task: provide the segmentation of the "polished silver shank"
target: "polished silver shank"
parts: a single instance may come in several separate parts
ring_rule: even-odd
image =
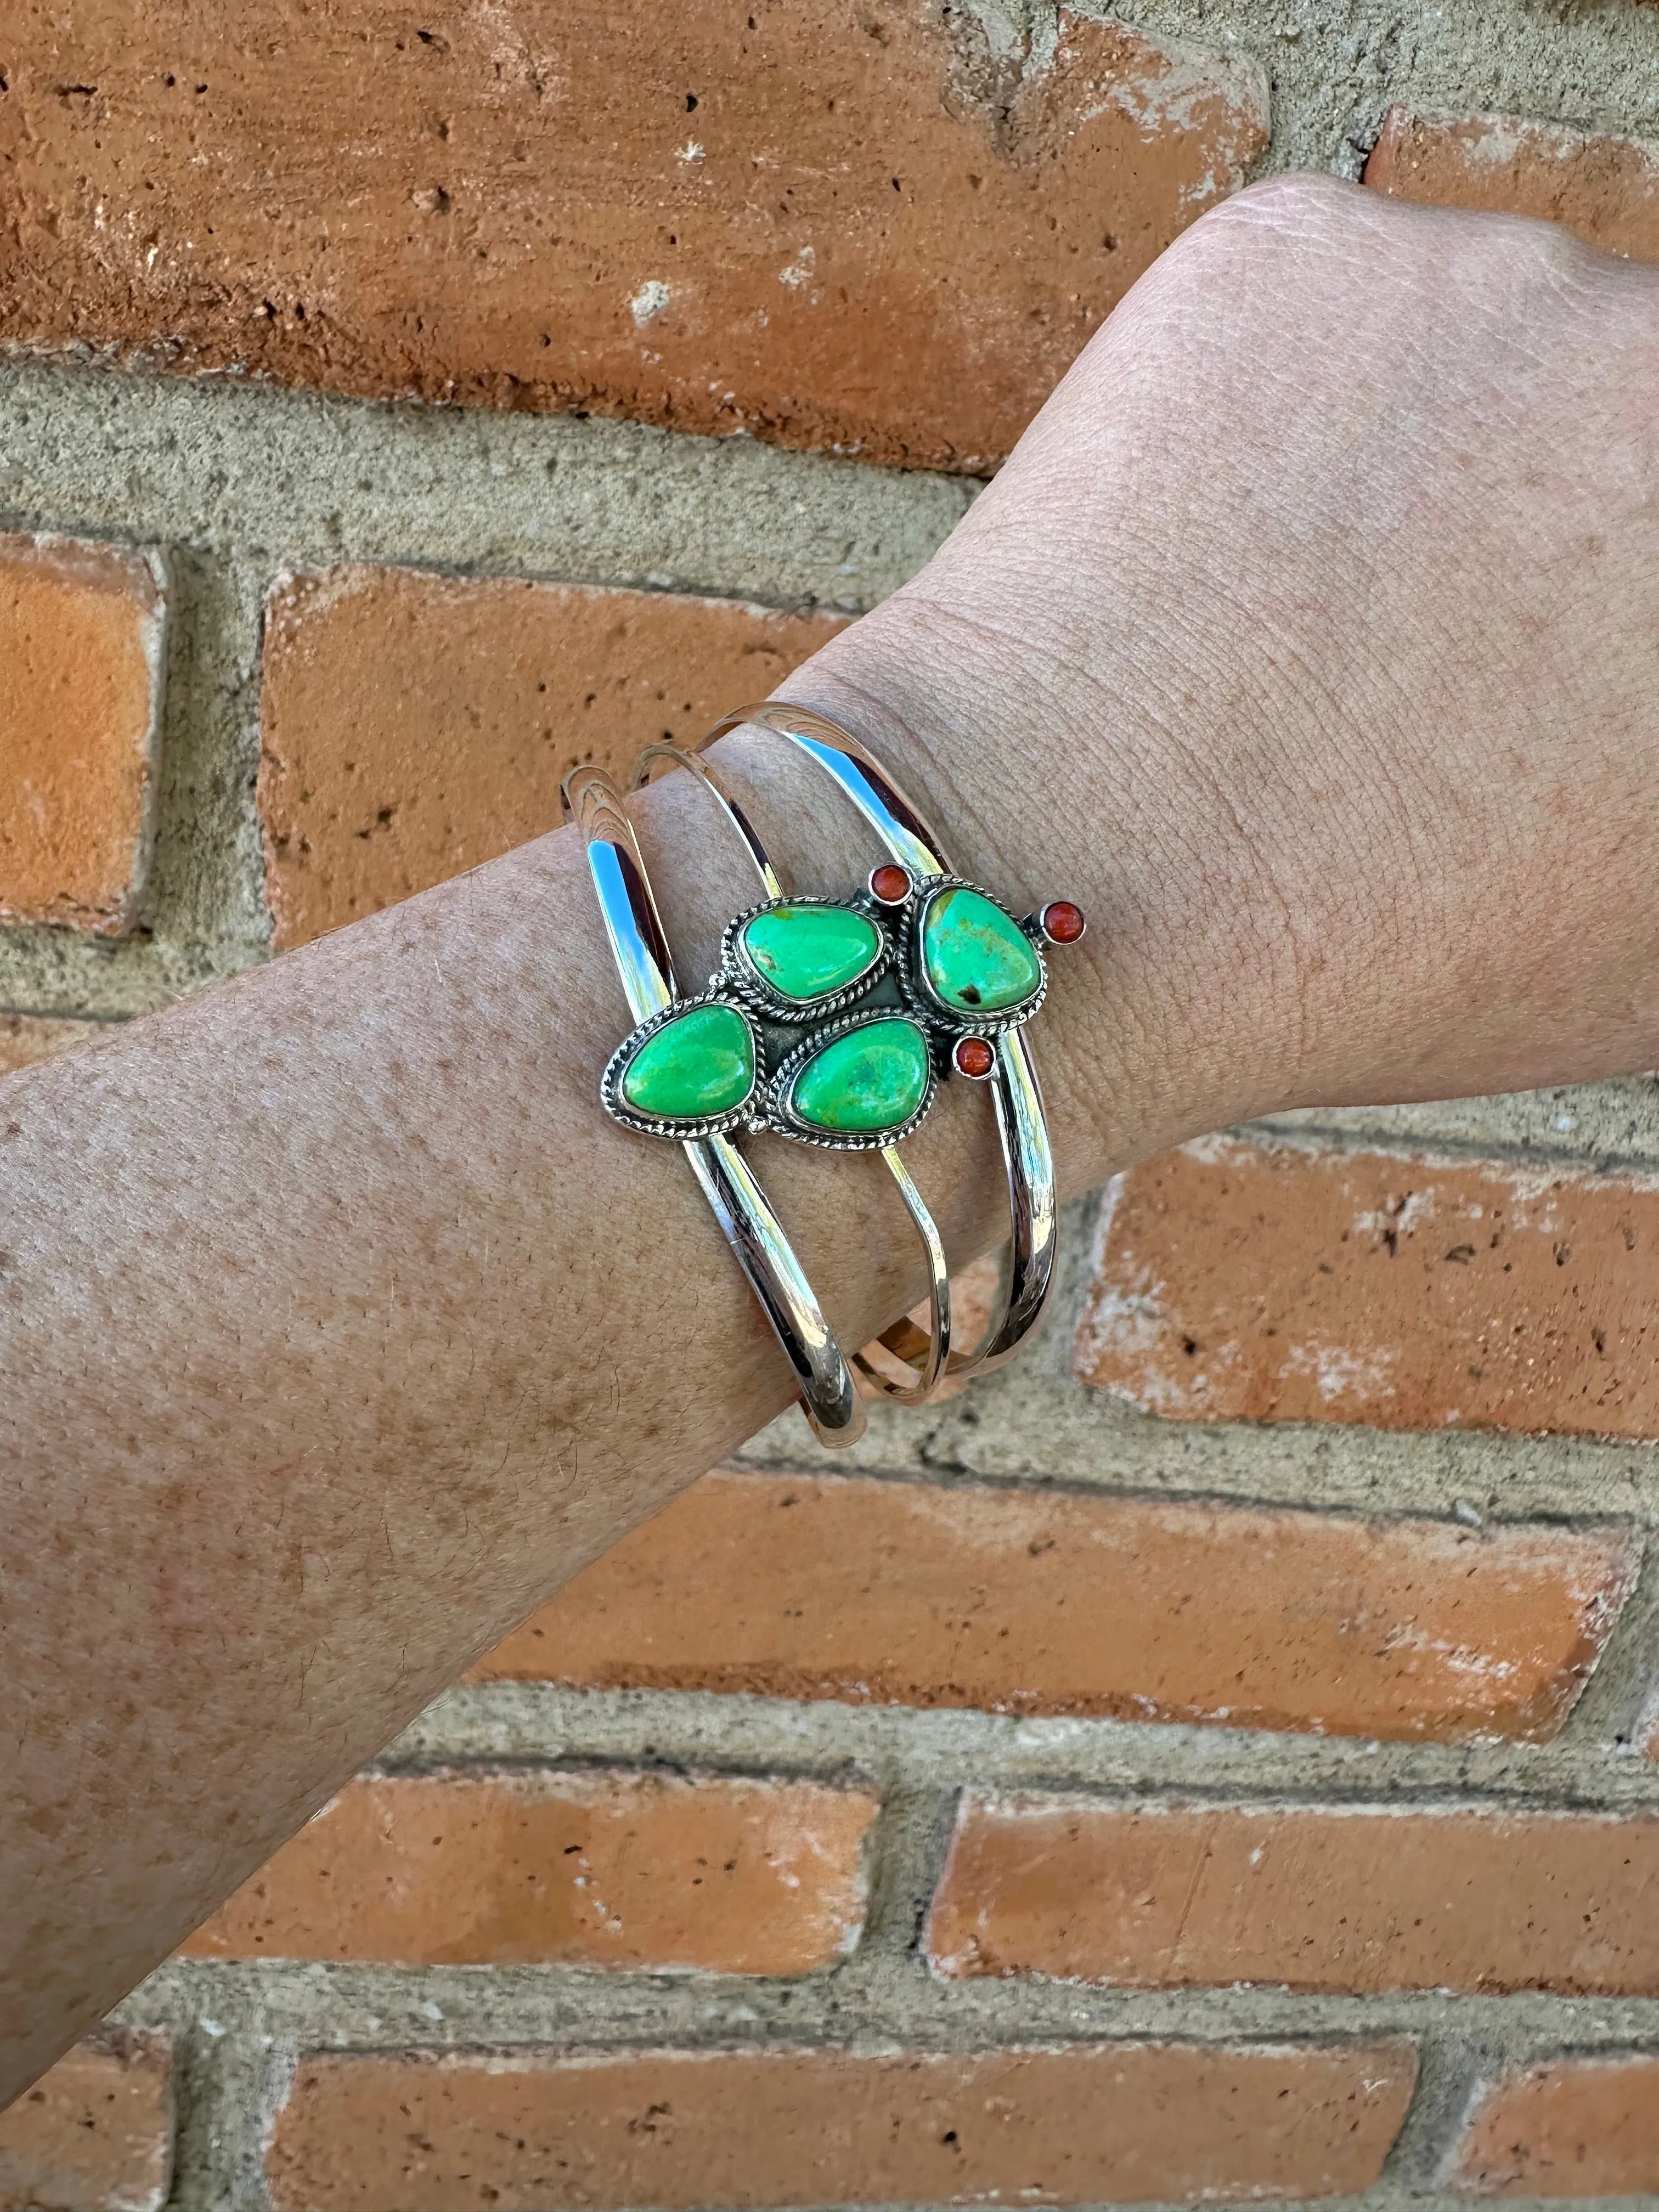
[[[860,1350],[852,1355],[854,1366],[877,1392],[903,1407],[918,1407],[934,1397],[945,1376],[951,1357],[951,1310],[948,1263],[938,1228],[919,1188],[895,1148],[892,1132],[877,1147],[906,1206],[927,1259],[929,1328],[925,1336],[907,1318],[895,1324],[876,1340],[908,1370],[911,1380],[900,1383]],[[635,764],[635,782],[648,782],[653,763],[661,761],[684,768],[701,782],[742,838],[771,905],[786,901],[783,887],[763,842],[738,801],[708,765],[696,754],[667,741],[646,747]],[[884,944],[890,944],[890,921],[871,901],[848,900],[878,921]],[[930,1075],[927,1096],[910,1127],[920,1122],[932,1103],[937,1080]],[[833,1143],[818,1133],[811,1141]]]
[[[1016,1351],[1040,1318],[1052,1279],[1057,1237],[1057,1208],[1053,1162],[1038,1079],[1024,1030],[1012,1027],[990,1038],[997,1062],[989,1085],[1004,1155],[1012,1235],[1005,1258],[1000,1304],[978,1347],[951,1358],[949,1373],[955,1379],[1000,1364]],[[787,738],[836,783],[874,831],[890,855],[917,880],[954,873],[925,817],[863,745],[827,718],[805,708],[769,702],[735,710],[726,716],[696,744],[699,754],[731,731],[749,724]]]
[[[683,1147],[712,1209],[790,1364],[804,1411],[814,1431],[827,1446],[855,1442],[865,1427],[865,1410],[849,1366],[753,1170],[727,1136],[714,1135],[683,1140]],[[585,765],[564,778],[565,804],[585,836],[591,873],[621,981],[634,1020],[640,1024],[674,1006],[678,998],[672,958],[634,831],[615,786],[602,770]]]

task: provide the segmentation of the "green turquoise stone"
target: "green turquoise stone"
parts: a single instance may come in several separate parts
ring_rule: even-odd
[[[1034,995],[1041,985],[1042,973],[1038,954],[1024,932],[990,900],[969,888],[949,888],[937,894],[927,906],[922,925],[921,953],[929,987],[943,1006],[969,1015],[1004,1012]]]
[[[778,993],[796,1002],[810,1002],[849,986],[875,966],[881,951],[881,938],[872,921],[855,911],[835,906],[784,905],[774,908],[751,917],[741,933],[744,949],[753,967]]]
[[[907,1018],[871,1021],[832,1040],[808,1060],[793,1083],[793,1108],[802,1121],[829,1133],[866,1134],[900,1126],[918,1110],[926,1094],[929,1074],[928,1048],[921,1027]]]
[[[749,1096],[755,1080],[755,1043],[750,1024],[737,1008],[717,1004],[694,1007],[661,1026],[640,1046],[623,1074],[620,1094],[628,1106],[641,1115],[664,1120],[690,1120],[718,1115],[740,1105]]]

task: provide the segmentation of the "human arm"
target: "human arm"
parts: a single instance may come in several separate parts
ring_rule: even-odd
[[[965,870],[1021,907],[1062,892],[1092,920],[1034,1031],[1064,1187],[1079,1189],[1161,1143],[1286,1103],[1507,1088],[1652,1064],[1659,1029],[1654,920],[1658,444],[1647,419],[1659,344],[1659,281],[1533,228],[1402,210],[1324,184],[1249,194],[1194,228],[1113,317],[968,522],[921,577],[817,657],[787,689],[858,729],[927,805]],[[628,1024],[576,841],[564,833],[61,1062],[0,1084],[0,1465],[6,1486],[1,1660],[15,1754],[0,1812],[0,2098],[50,2061],[448,1680],[556,1585],[787,1402],[780,1359],[675,1148],[625,1136],[597,1108],[597,1072]],[[753,1153],[845,1342],[862,1341],[915,1298],[912,1247],[876,1164],[757,1142]],[[669,781],[639,811],[688,974],[706,973],[720,923],[753,894],[696,795]],[[956,1085],[908,1154],[958,1257],[993,1239],[998,1170],[982,1098]],[[832,803],[748,738],[731,750],[802,888],[844,888],[869,860]]]

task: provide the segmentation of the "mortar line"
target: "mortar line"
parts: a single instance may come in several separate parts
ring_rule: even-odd
[[[432,2053],[545,2046],[564,2051],[892,2045],[942,2051],[1168,2039],[1206,2046],[1347,2042],[1437,2035],[1474,2053],[1474,2071],[1553,2056],[1611,2056],[1659,2042],[1659,2000],[1652,1996],[1584,1996],[1529,1990],[1498,1994],[1425,1988],[1342,1994],[1240,1984],[1149,1988],[1024,1977],[945,1979],[916,1959],[870,1959],[788,1979],[556,1966],[398,1966],[345,1961],[168,1962],[118,2008],[122,2024],[179,2030],[204,2012],[269,2050],[409,2050]]]
[[[1328,1503],[1311,1493],[1299,1504],[1272,1492],[1252,1493],[1248,1488],[1172,1487],[1129,1480],[1106,1486],[1084,1477],[981,1472],[956,1464],[931,1467],[885,1462],[849,1469],[802,1459],[787,1462],[737,1455],[708,1472],[799,1481],[816,1474],[829,1481],[868,1481],[900,1488],[945,1491],[998,1491],[1036,1502],[1051,1498],[1190,1509],[1304,1516],[1369,1529],[1418,1522],[1458,1529],[1477,1541],[1486,1530],[1543,1528],[1585,1534],[1628,1528],[1638,1534],[1659,1519],[1659,1495],[1644,1512],[1581,1504],[1547,1512],[1530,1508],[1486,1513],[1476,1528],[1450,1503],[1442,1508],[1394,1503],[1369,1507],[1354,1502]],[[1230,1424],[1200,1424],[1219,1441],[1229,1433]],[[1356,1423],[1358,1436],[1372,1434]]]
[[[1583,1691],[1569,1711],[1557,1739],[1570,1752],[1597,1744],[1613,1756],[1628,1756],[1638,1734],[1642,1719],[1659,1687],[1659,1549],[1649,1535],[1643,1540],[1635,1577]]]
[[[1470,2086],[1485,2058],[1477,2039],[1431,2026],[1417,2041],[1418,2071],[1406,2118],[1382,2166],[1378,2187],[1398,2186],[1409,2197],[1439,2180],[1451,2145],[1460,2132],[1469,2104]]]
[[[1379,1152],[1402,1162],[1444,1171],[1488,1164],[1524,1170],[1573,1170],[1650,1194],[1659,1189],[1659,1158],[1637,1149],[1623,1154],[1596,1147],[1496,1134],[1490,1138],[1419,1133],[1382,1117],[1413,1109],[1379,1105],[1344,1109],[1359,1119],[1341,1123],[1292,1122],[1273,1115],[1215,1133],[1268,1150],[1301,1152],[1315,1158]],[[1508,1102],[1500,1097],[1443,1102],[1451,1106],[1492,1107],[1501,1114]],[[1638,1076],[1611,1079],[1607,1085],[1581,1086],[1599,1089],[1650,1080]]]
[[[1555,1808],[1588,1816],[1651,1815],[1659,1807],[1659,1765],[1604,1751],[1498,1741],[1457,1745],[1130,1719],[994,1716],[975,1711],[743,1698],[724,1702],[715,1692],[606,1692],[503,1685],[447,1693],[379,1756],[374,1771],[389,1776],[499,1763],[509,1742],[511,1763],[633,1767],[666,1757],[695,1773],[869,1781],[884,1790],[977,1788],[1124,1802],[1174,1796],[1348,1807],[1392,1804],[1533,1814]]]

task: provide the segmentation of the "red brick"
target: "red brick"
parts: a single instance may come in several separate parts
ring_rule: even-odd
[[[908,2203],[1172,2202],[1261,2197],[1297,2198],[1361,2190],[1375,2179],[1404,2118],[1416,2067],[1408,2045],[1385,2044],[1261,2049],[1129,2045],[944,2056],[855,2057],[843,2052],[661,2052],[562,2058],[531,2052],[485,2059],[316,2057],[302,2059],[288,2105],[276,2119],[267,2167],[276,2212],[593,2212],[599,2207],[753,2208],[865,2202]]]
[[[132,921],[146,867],[162,678],[163,592],[147,555],[106,545],[48,537],[0,536],[0,921],[60,924],[102,935],[120,934]]]
[[[994,64],[969,14],[918,0],[768,0],[764,7],[619,9],[602,0],[519,0],[510,16],[447,0],[415,18],[389,0],[333,9],[234,3],[184,13],[89,0],[72,9],[18,0],[9,15],[0,156],[10,184],[0,338],[32,348],[86,345],[149,362],[372,393],[628,416],[691,431],[734,431],[887,460],[982,470],[1008,448],[1090,331],[1174,234],[1238,181],[1267,143],[1261,78],[1115,26],[1066,15],[1054,60],[1020,85],[1012,64]]]
[[[1031,1713],[1084,1714],[1449,1741],[1498,1735],[1541,1741],[1554,1733],[1606,1638],[1635,1567],[1624,1532],[1392,1521],[957,1485],[945,1487],[821,1476],[718,1473],[705,1478],[580,1575],[474,1669],[473,1680],[546,1679],[590,1687],[650,1686]]]
[[[855,1945],[864,1915],[863,1849],[878,1804],[870,1793],[817,1784],[592,1771],[387,1778],[356,1782],[324,1809],[185,1945],[187,1954],[215,1958],[279,1957],[418,1963],[544,1964],[796,1975],[831,1964]]]
[[[76,2047],[0,2116],[0,2212],[152,2212],[166,2200],[170,2183],[173,2123],[169,2059],[165,2040],[153,2034],[117,2033]]]
[[[1659,1322],[1652,1292],[1659,1243],[1659,1189],[1638,1182],[1481,1164],[1443,1166],[1374,1153],[1313,1153],[1209,1139],[1137,1166],[1119,1184],[1076,1352],[1079,1375],[1150,1412],[1183,1420],[1337,1421],[1393,1430],[1480,1429],[1628,1437],[1659,1437]]]
[[[1601,250],[1646,261],[1659,261],[1659,145],[1611,134],[1589,134],[1554,125],[1505,116],[1417,114],[1398,106],[1390,111],[1363,174],[1368,185],[1400,198],[1474,210],[1510,212],[1554,221]]]
[[[846,623],[836,616],[782,614],[730,602],[655,593],[450,578],[393,568],[349,567],[280,584],[267,605],[258,803],[264,830],[267,891],[279,946],[291,946],[454,876],[559,824],[561,776],[580,760],[596,759],[625,777],[640,745],[667,737],[694,741],[731,707],[763,696]]]
[[[1476,2104],[1455,2160],[1455,2183],[1463,2191],[1478,2196],[1559,2199],[1659,2196],[1659,2058],[1648,2056],[1605,2058],[1560,2058],[1510,2074],[1487,2089]]]
[[[1659,1818],[1458,1809],[1164,1805],[1130,1808],[1021,1796],[969,1795],[965,1798],[930,1921],[928,1948],[938,1970],[953,1978],[1036,1973],[1144,1988],[1266,1984],[1332,1995],[1438,1988],[1486,1994],[1535,1989],[1586,1995],[1659,1996]]]
[[[60,1019],[22,1014],[0,1014],[0,1074],[4,1074],[91,1042],[107,1032],[104,1024],[77,1019]]]

